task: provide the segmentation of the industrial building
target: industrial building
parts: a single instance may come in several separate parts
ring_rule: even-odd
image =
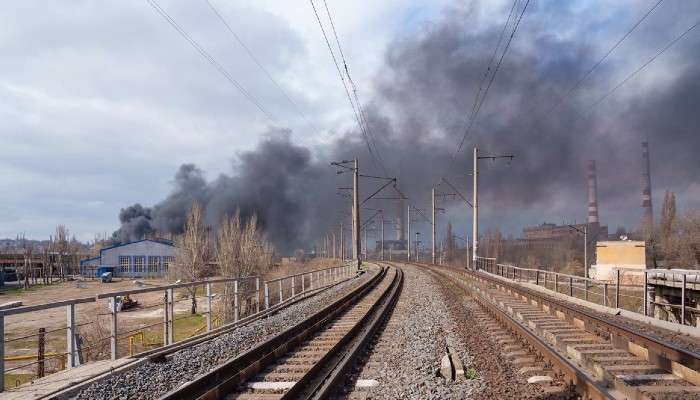
[[[621,276],[622,282],[626,284],[631,283],[640,283],[642,275],[641,273],[646,270],[646,247],[644,241],[619,240],[617,241],[599,241],[596,245],[596,264],[590,266],[590,277],[597,280],[610,281],[616,281],[616,270],[623,269],[630,273],[626,273]]]
[[[81,274],[86,275],[94,274],[98,276],[105,272],[111,272],[118,277],[161,277],[166,274],[170,265],[174,260],[174,252],[175,248],[172,242],[164,239],[144,239],[138,241],[123,243],[101,249],[100,254],[96,257],[85,259],[80,262]]]

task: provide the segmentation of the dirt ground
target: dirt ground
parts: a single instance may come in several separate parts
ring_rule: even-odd
[[[47,351],[65,351],[66,306],[56,308],[6,317],[5,322],[5,340],[12,340],[6,343],[6,356],[36,354],[37,342],[36,334],[41,327],[47,330]],[[0,304],[15,301],[22,301],[23,305],[32,305],[55,302],[76,298],[93,297],[98,294],[154,286],[167,285],[168,281],[164,279],[141,279],[137,281],[128,279],[118,279],[110,283],[102,283],[98,280],[86,279],[32,287],[29,291],[19,290],[0,291]],[[119,331],[126,331],[133,327],[161,321],[163,317],[163,291],[154,291],[133,296],[139,303],[139,308],[119,314]],[[339,260],[321,259],[314,259],[304,263],[292,263],[278,266],[263,276],[265,280],[292,274],[324,268],[340,264]],[[109,312],[108,301],[104,299],[97,302],[76,305],[76,324],[80,326],[100,319],[106,319]],[[176,294],[176,299],[181,299],[175,303],[176,314],[187,314],[191,304],[184,291]]]

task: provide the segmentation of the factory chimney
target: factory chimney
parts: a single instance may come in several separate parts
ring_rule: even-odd
[[[642,163],[643,168],[642,179],[642,208],[643,210],[641,224],[641,229],[645,240],[649,239],[653,231],[653,213],[651,193],[650,163],[649,150],[649,146],[648,142],[642,142]]]
[[[404,220],[403,215],[405,208],[404,200],[402,199],[397,202],[396,227],[396,240],[403,242],[405,239],[405,224]]]
[[[588,217],[587,221],[589,226],[596,225],[596,227],[599,223],[598,209],[597,196],[597,185],[596,164],[595,160],[589,160],[587,168],[588,201]]]

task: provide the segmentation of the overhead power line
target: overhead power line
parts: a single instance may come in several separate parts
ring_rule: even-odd
[[[557,96],[557,100],[553,103],[541,117],[534,120],[530,125],[529,129],[533,129],[539,123],[553,115],[553,112],[560,106],[570,99],[573,94],[592,74],[642,23],[653,13],[664,0],[659,0],[654,4],[634,23],[632,27],[625,32],[607,51],[604,55],[593,64],[567,91],[563,96]],[[535,106],[528,113],[530,116],[535,110]]]
[[[264,108],[260,101],[243,87],[220,63],[197,42],[158,4],[156,0],[146,0],[158,14],[162,16],[192,47],[220,73],[237,89],[242,93],[247,100],[253,104],[271,121],[276,124],[275,118]]]
[[[361,122],[363,123],[365,131],[371,140],[374,147],[375,154],[382,169],[384,174],[388,174],[378,149],[376,139],[367,121],[366,113],[359,98],[357,88],[350,73],[347,61],[342,50],[342,48],[332,16],[326,0],[323,0],[325,9],[327,14],[343,65],[347,77],[352,89],[356,105],[358,109]]]
[[[256,65],[282,94],[293,107],[304,121],[318,134],[320,131],[305,114],[301,108],[292,98],[284,88],[261,63],[257,58],[252,51],[242,40],[236,33],[228,22],[213,4],[210,0],[205,0],[205,1],[212,11],[224,25],[229,32],[240,46],[244,49],[247,54]]]
[[[483,83],[491,68],[492,62],[501,45],[503,32],[505,32],[513,16],[513,12],[519,0],[514,0],[512,7],[495,48],[494,53],[490,60],[476,96],[474,105],[465,125],[466,127],[456,150],[452,155],[448,167],[448,171],[452,168],[457,156],[461,151],[468,136],[476,121],[481,108],[486,100],[488,92],[493,83],[503,61],[508,51],[530,1],[531,0],[527,0],[520,13],[512,29],[505,46],[491,74],[487,85],[482,96],[480,95]]]
[[[654,55],[623,79],[610,90],[589,106],[590,110],[594,108],[624,85],[631,79],[643,70],[674,45],[689,33],[700,25],[700,19],[696,22],[661,48]]]
[[[375,163],[379,162],[373,151],[372,147],[358,111],[349,90],[348,85],[342,72],[338,61],[327,34],[314,3],[313,0],[309,0],[324,39],[333,61],[351,107],[356,121],[360,129],[370,155]]]

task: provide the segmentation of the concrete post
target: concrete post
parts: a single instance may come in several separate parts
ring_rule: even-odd
[[[408,205],[407,218],[407,260],[410,261],[411,257],[411,231],[410,227],[411,215],[410,216],[411,207],[412,206]]]
[[[278,282],[279,286],[279,303],[282,303],[283,301],[283,287],[282,280],[281,278]]]
[[[435,188],[432,188],[431,192],[432,202],[432,227],[431,231],[432,245],[432,250],[431,263],[435,265],[436,259],[436,209],[435,192]]]
[[[474,146],[473,155],[473,199],[472,204],[473,216],[472,227],[472,238],[473,242],[472,247],[473,247],[472,256],[473,261],[476,267],[477,254],[478,244],[478,149]]]
[[[239,313],[239,289],[238,280],[235,280],[234,283],[234,322],[238,322],[240,314]]]
[[[166,289],[164,292],[163,302],[164,300],[163,309],[164,313],[163,314],[164,318],[163,323],[163,344],[166,345],[169,343],[167,343],[169,335],[169,327],[168,320],[169,322],[168,314],[169,310],[168,303],[168,292]]]
[[[608,283],[604,283],[603,301],[603,305],[606,306],[607,306],[608,301],[607,296],[608,298]]]
[[[384,243],[385,239],[384,232],[384,224],[383,211],[380,215],[381,219],[381,259],[383,262],[385,257],[384,254]]]
[[[112,305],[111,309],[110,340],[110,351],[112,360],[116,360],[118,357],[118,353],[117,342],[118,336],[117,313],[117,297],[113,296],[111,299]]]
[[[174,327],[175,314],[174,313],[174,305],[175,301],[174,296],[174,289],[171,288],[167,289],[168,307],[167,315],[168,319],[167,323],[168,325],[168,344],[172,344],[175,342]]]
[[[212,330],[213,318],[212,300],[212,296],[211,283],[207,283],[206,282],[205,287],[207,302],[207,309],[206,320],[207,332],[211,331]]]
[[[332,255],[333,259],[335,259],[337,258],[336,245],[336,236],[335,232],[332,232]]]
[[[76,359],[76,344],[75,337],[76,333],[75,318],[75,304],[70,304],[66,306],[67,326],[66,334],[67,336],[67,343],[66,347],[67,351],[67,368],[72,368],[77,366]]]
[[[345,259],[345,244],[344,239],[343,224],[341,221],[340,226],[340,259],[343,260]]]
[[[353,160],[353,236],[353,260],[357,269],[361,268],[361,261],[360,257],[361,253],[360,232],[359,191],[359,167],[358,160],[357,158]]]
[[[294,297],[295,295],[295,276],[292,276],[291,279],[291,297]]]
[[[269,286],[268,282],[265,282],[264,285],[264,303],[265,309],[266,311],[269,307]]]
[[[260,311],[260,278],[258,277],[255,278],[256,288],[256,296],[255,300],[256,306],[256,313],[259,313]]]

